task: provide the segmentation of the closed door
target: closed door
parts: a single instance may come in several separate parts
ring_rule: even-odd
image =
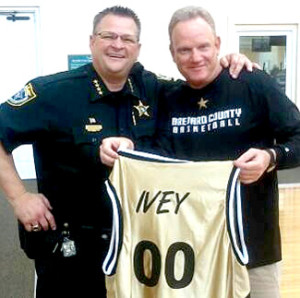
[[[0,93],[0,103],[5,101],[16,93],[21,90],[27,81],[35,77],[40,73],[38,60],[38,42],[37,38],[38,34],[37,18],[38,12],[36,9],[16,9],[2,8],[0,7],[0,38],[1,42],[0,53],[0,80],[1,84]],[[13,152],[13,154],[17,169],[22,179],[26,179],[35,178],[35,172],[32,152],[32,148],[29,144],[20,147]]]

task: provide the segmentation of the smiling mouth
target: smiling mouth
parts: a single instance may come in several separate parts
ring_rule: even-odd
[[[194,72],[197,71],[203,71],[204,68],[205,70],[205,66],[204,65],[200,65],[198,66],[194,66],[189,68],[189,70]]]
[[[125,56],[120,54],[116,54],[112,53],[114,54],[108,54],[108,57],[111,58],[121,59],[125,58]]]
[[[206,65],[204,64],[199,65],[201,64],[196,64],[198,65],[194,65],[189,68],[194,69],[204,68]]]

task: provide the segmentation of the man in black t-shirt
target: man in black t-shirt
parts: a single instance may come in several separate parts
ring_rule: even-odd
[[[249,272],[251,287],[251,298],[279,298],[279,271],[278,263],[281,259],[281,249],[279,225],[278,192],[277,174],[275,168],[280,169],[295,167],[300,164],[300,115],[298,109],[282,92],[268,75],[258,69],[252,73],[242,72],[237,80],[231,79],[227,70],[222,69],[217,58],[220,50],[220,38],[216,35],[214,21],[207,11],[198,7],[186,7],[175,12],[169,25],[170,47],[173,59],[186,82],[180,82],[165,90],[159,102],[158,115],[158,128],[152,144],[146,148],[139,147],[139,142],[135,140],[135,145],[140,149],[155,151],[176,158],[192,160],[235,160],[234,164],[241,169],[239,178],[243,185],[242,190],[245,198],[243,205],[246,242],[249,252]],[[107,139],[102,143],[101,160],[111,166],[117,155],[112,148],[121,144],[133,148],[133,143],[124,139]]]

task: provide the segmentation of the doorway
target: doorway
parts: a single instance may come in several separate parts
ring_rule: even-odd
[[[298,28],[296,24],[243,24],[240,22],[235,22],[230,24],[231,31],[233,34],[230,41],[233,45],[233,50],[244,54],[249,57],[252,61],[259,63],[263,67],[266,72],[273,76],[279,85],[289,98],[295,103],[300,104],[296,100],[296,83],[297,77],[296,73],[297,67],[297,46]],[[279,182],[282,187],[288,185],[289,187],[300,184],[300,168],[299,168],[278,171]]]
[[[280,25],[236,25],[236,30],[239,52],[244,54],[249,57],[249,59],[260,64],[266,72],[272,76],[281,88],[293,102],[296,102],[296,56],[297,26],[295,25],[284,24]]]
[[[0,53],[1,57],[0,68],[0,79],[1,83],[0,94],[0,104],[8,99],[24,87],[27,81],[37,76],[41,73],[39,63],[39,49],[38,45],[39,27],[39,12],[37,7],[0,7],[0,34],[1,42]],[[20,248],[18,234],[17,221],[13,213],[13,210],[0,191],[0,226],[3,227],[0,237],[0,265],[1,269],[0,274],[0,281],[1,297],[34,297],[34,264],[25,255]],[[13,155],[19,174],[24,181],[25,186],[28,191],[36,192],[35,172],[31,145],[26,145],[14,150]]]
[[[0,80],[2,82],[0,92],[0,103],[5,101],[22,89],[26,82],[40,74],[39,57],[38,36],[39,32],[38,28],[38,8],[26,8],[10,7],[0,8],[0,36],[1,42],[0,53],[1,57]],[[32,179],[36,177],[33,159],[32,148],[30,145],[25,145],[14,150],[13,154],[16,166],[19,174],[22,179]]]

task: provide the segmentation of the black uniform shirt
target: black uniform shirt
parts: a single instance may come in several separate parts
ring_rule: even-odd
[[[127,136],[131,138],[146,138],[153,133],[156,95],[156,80],[153,75],[144,71],[142,66],[137,62],[122,91],[113,93],[108,91],[91,64],[79,68],[74,70],[34,79],[26,85],[25,89],[0,106],[1,119],[0,138],[8,153],[21,144],[32,144],[37,176],[38,190],[50,200],[57,223],[67,222],[80,225],[111,226],[110,209],[102,194],[104,185],[103,181],[107,178],[108,169],[101,164],[99,158],[99,146],[103,138],[110,136]]]

